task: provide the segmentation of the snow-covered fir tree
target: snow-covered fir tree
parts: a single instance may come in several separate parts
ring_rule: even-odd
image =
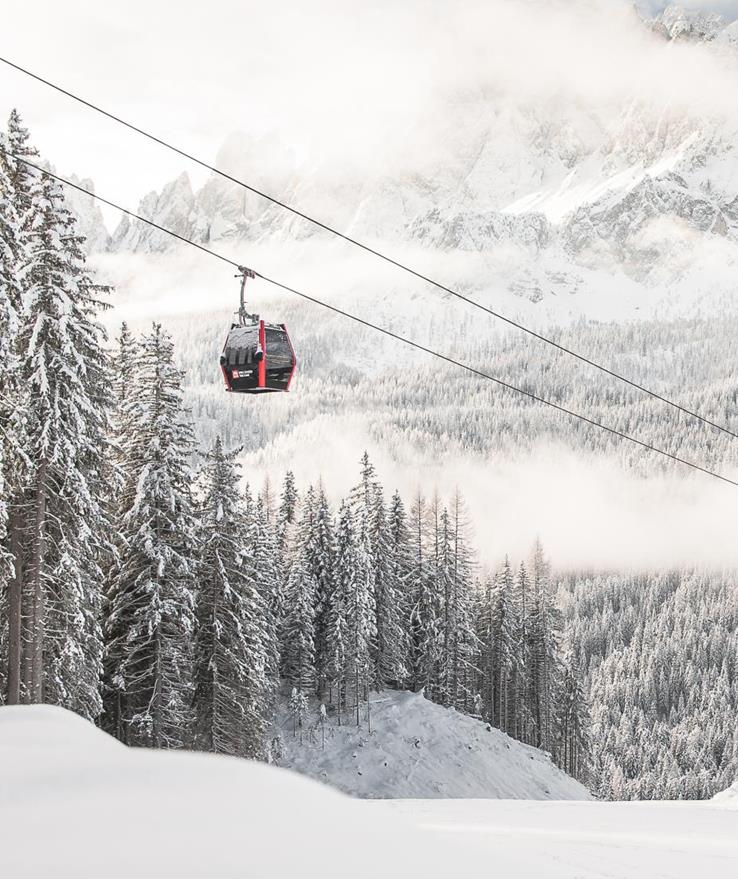
[[[317,585],[312,562],[312,541],[315,524],[315,496],[312,487],[307,493],[303,502],[301,519],[296,530],[294,552],[284,592],[284,612],[282,628],[282,659],[283,675],[287,684],[301,693],[313,692],[316,688],[315,637],[315,620]]]
[[[23,267],[24,245],[22,220],[14,199],[10,162],[5,152],[6,136],[0,132],[0,657],[0,692],[5,693],[9,704],[17,704],[20,700],[21,634],[21,615],[22,599],[20,581],[16,576],[15,560],[19,550],[15,528],[16,544],[14,548],[6,547],[12,499],[20,483],[24,461],[20,359],[17,345],[22,307],[22,293],[21,272]]]
[[[171,339],[157,323],[141,341],[137,350],[134,389],[124,407],[135,427],[124,449],[126,482],[122,497],[122,518],[119,525],[124,542],[110,592],[106,625],[108,679],[105,686],[116,698],[110,702],[120,706],[120,717],[107,717],[105,722],[130,744],[177,748],[189,742],[193,683],[193,639],[195,632],[194,602],[197,579],[197,533],[191,489],[192,475],[188,461],[192,450],[192,432],[183,412],[180,380],[174,363]]]
[[[518,679],[519,664],[522,659],[520,648],[520,625],[513,578],[509,560],[505,559],[504,565],[495,577],[487,577],[480,605],[480,617],[479,628],[481,647],[480,675],[484,714],[494,725],[513,736],[517,735],[521,693],[517,683]]]
[[[437,673],[442,641],[440,613],[440,605],[436,592],[437,580],[434,575],[430,554],[427,548],[427,505],[419,491],[411,507],[410,530],[411,564],[408,581],[411,606],[410,622],[411,652],[413,671],[414,689],[423,690],[428,698],[434,699],[437,695],[436,690]]]
[[[534,729],[534,745],[554,754],[556,747],[556,733],[560,703],[561,683],[560,639],[561,635],[561,619],[553,597],[549,563],[546,559],[540,541],[535,542],[531,567],[532,604],[529,618],[530,646],[530,661],[529,672],[531,707]]]
[[[276,537],[268,513],[268,501],[260,493],[253,506],[253,514],[249,517],[246,551],[253,566],[256,587],[259,591],[264,615],[262,628],[266,666],[266,682],[265,700],[269,716],[273,714],[278,693],[281,662],[279,635],[279,615],[281,611],[282,588],[280,581],[280,569]]]
[[[257,572],[246,556],[247,525],[243,500],[239,492],[239,467],[235,460],[239,450],[226,452],[217,438],[214,446],[205,457],[198,481],[202,496],[198,508],[198,544],[200,552],[196,597],[197,625],[194,679],[194,746],[199,749],[242,756],[257,757],[262,755],[269,710],[268,660],[265,627],[268,623],[264,601],[256,582]]]
[[[373,650],[374,686],[396,685],[407,678],[408,647],[406,630],[403,625],[403,598],[401,593],[402,583],[398,580],[396,567],[392,563],[391,537],[383,491],[367,451],[360,461],[360,481],[351,493],[351,506],[357,533],[364,543],[372,573],[371,594],[375,609],[375,623],[376,633]]]
[[[102,563],[109,529],[103,506],[103,474],[107,445],[107,391],[110,379],[104,332],[98,321],[106,289],[94,283],[87,267],[73,218],[56,183],[44,175],[31,186],[27,238],[24,301],[18,337],[25,402],[24,448],[29,465],[21,487],[23,548],[20,555],[24,608],[22,676],[24,698],[28,701],[47,701],[71,708],[92,719],[101,711],[99,684],[102,649],[100,622]]]
[[[328,630],[331,606],[335,584],[334,576],[335,560],[335,531],[330,506],[324,489],[321,483],[315,498],[313,522],[306,554],[306,560],[313,577],[315,585],[315,641],[316,687],[317,694],[322,697],[326,691],[330,661],[328,637]]]

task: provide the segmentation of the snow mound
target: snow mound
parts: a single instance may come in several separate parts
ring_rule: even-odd
[[[283,705],[280,714],[284,753],[281,763],[299,772],[332,785],[346,793],[365,798],[493,798],[551,800],[579,800],[592,798],[585,787],[557,768],[543,752],[521,744],[483,722],[435,704],[416,693],[385,691],[371,697],[371,733],[362,708],[360,727],[350,715],[340,727],[331,715],[326,726],[325,748],[316,710],[301,731],[294,732],[288,704]]]
[[[715,795],[710,802],[722,808],[738,811],[738,779],[730,788],[729,788]]]
[[[320,875],[326,879],[345,876],[349,865],[353,877],[397,876],[397,864],[411,861],[424,877],[447,875],[452,868],[455,848],[434,843],[432,832],[411,826],[401,828],[390,816],[370,815],[366,805],[294,774],[259,763],[212,755],[128,749],[68,711],[42,706],[0,707],[0,825],[3,829],[1,876],[16,879],[117,879],[174,877],[184,879]],[[367,845],[367,832],[381,836],[381,846]]]

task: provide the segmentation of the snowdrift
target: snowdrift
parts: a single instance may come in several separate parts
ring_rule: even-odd
[[[387,819],[366,814],[366,805],[292,773],[258,763],[211,755],[137,750],[124,747],[83,720],[61,709],[43,706],[0,707],[0,825],[3,829],[0,874],[8,879],[118,879],[175,877],[179,879],[320,875],[325,878],[345,876],[350,863],[352,877],[398,876],[397,865],[411,858],[422,876],[434,876],[433,863],[443,855],[420,828],[403,840],[402,832]],[[381,836],[382,846],[368,845],[367,831]]]
[[[592,798],[586,788],[557,768],[545,754],[538,750],[521,744],[483,722],[432,703],[418,693],[384,691],[371,696],[371,734],[363,708],[359,728],[350,715],[341,727],[331,718],[327,724],[324,748],[322,730],[316,722],[317,710],[297,734],[286,701],[279,713],[284,750],[282,765],[329,784],[346,793],[365,798],[482,798],[579,800]]]
[[[714,798],[710,802],[723,808],[738,811],[738,779],[736,782],[728,789],[717,794]]]
[[[525,879],[642,879],[655,876],[690,879],[697,875],[731,879],[738,874],[738,837],[735,814],[708,803],[515,802],[490,799],[363,801],[347,797],[293,773],[260,764],[209,755],[129,750],[82,720],[56,707],[0,707],[0,875],[9,879],[204,879],[261,879],[299,876],[326,879],[408,879],[446,879],[450,876],[488,874]]]

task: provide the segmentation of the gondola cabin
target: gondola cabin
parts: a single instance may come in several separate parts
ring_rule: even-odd
[[[256,318],[249,322],[232,324],[220,358],[220,363],[227,391],[252,394],[288,391],[296,368],[295,354],[285,324],[268,324]]]

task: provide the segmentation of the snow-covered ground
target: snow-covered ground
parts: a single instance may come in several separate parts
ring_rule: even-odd
[[[587,789],[560,770],[539,750],[523,745],[485,723],[432,703],[418,693],[385,691],[371,696],[371,733],[365,707],[360,710],[361,725],[357,727],[354,715],[348,714],[340,727],[332,714],[325,726],[325,745],[316,709],[306,720],[303,729],[295,731],[287,701],[279,714],[284,753],[282,764],[355,796],[371,798],[492,798],[550,800],[590,799]]]
[[[498,854],[519,853],[519,870],[513,876],[568,877],[598,877],[610,879],[685,879],[697,876],[734,878],[738,873],[738,802],[734,802],[733,811],[721,811],[708,802],[546,803],[499,801],[452,801],[392,801],[386,808],[436,835],[437,841],[475,846],[477,858],[487,856],[483,863],[495,865]]]
[[[696,875],[731,878],[738,874],[738,803],[650,803],[542,802],[499,800],[402,800],[369,802],[351,799],[295,774],[264,765],[215,756],[128,750],[80,719],[60,709],[45,707],[0,708],[0,875],[14,879],[154,879],[320,876],[442,879],[470,872],[525,879],[656,878],[691,879]]]

